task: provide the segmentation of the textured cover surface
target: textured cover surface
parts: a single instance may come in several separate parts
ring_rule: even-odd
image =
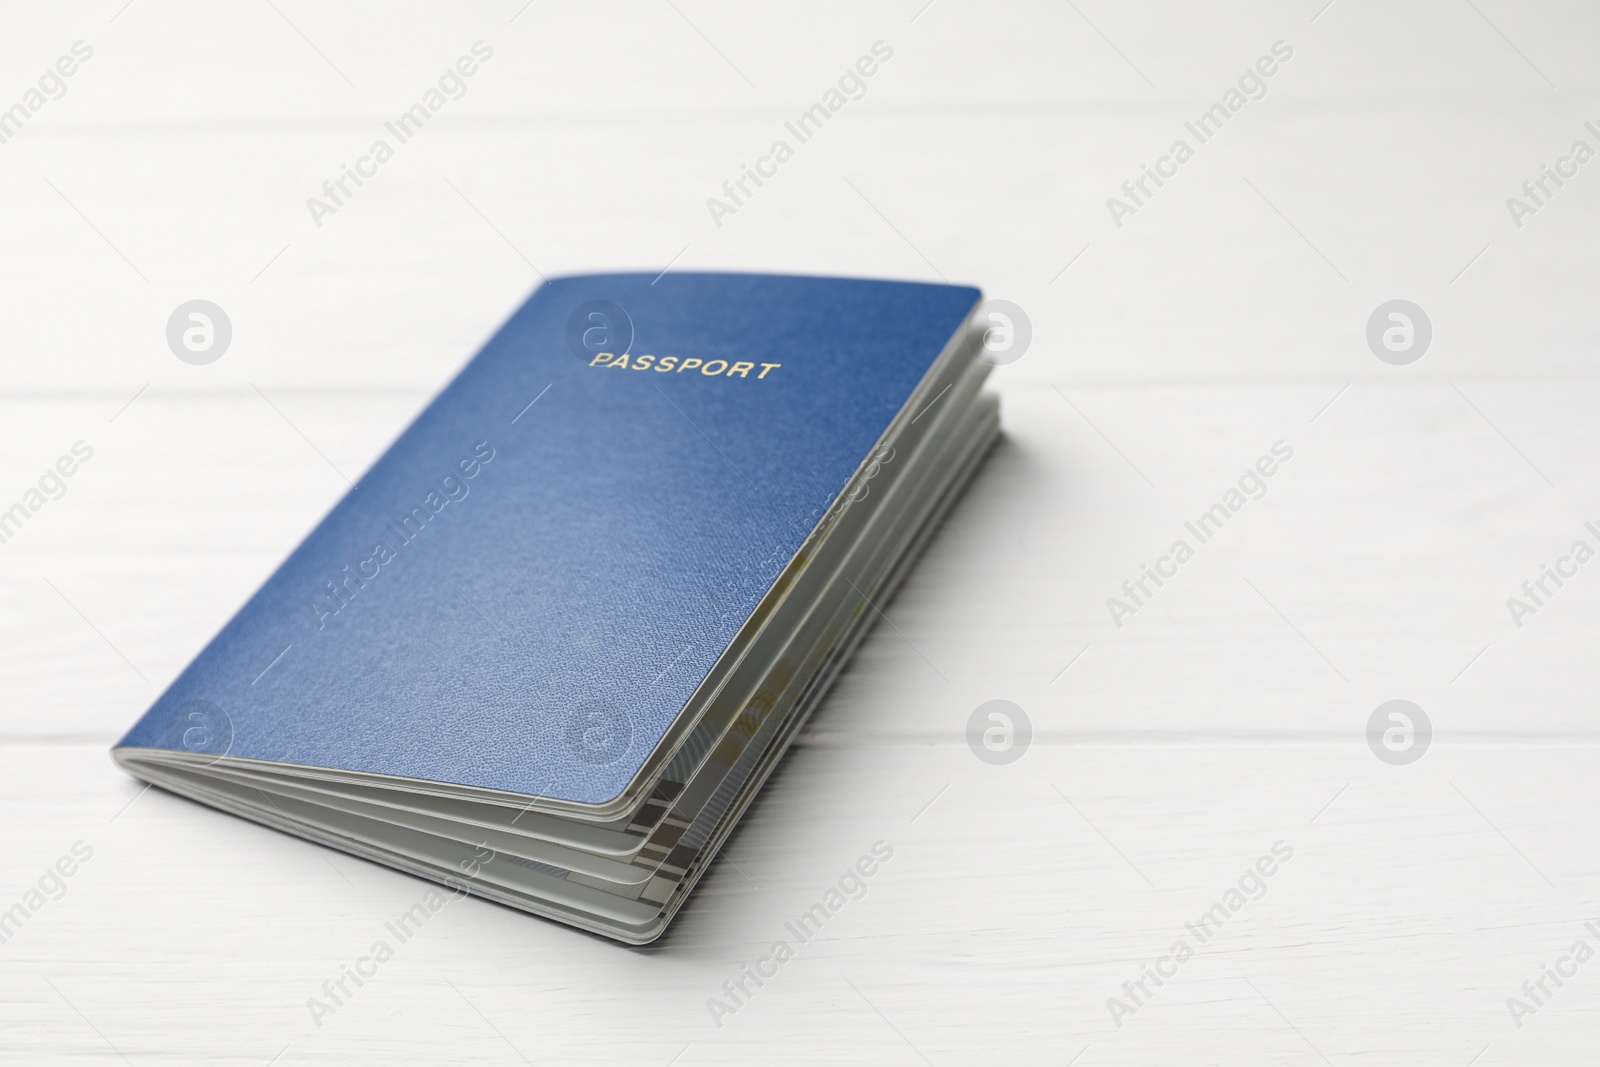
[[[119,743],[395,775],[601,804],[622,792],[755,606],[918,384],[980,295],[972,287],[722,273],[564,277],[542,285],[294,552]],[[619,358],[591,362],[602,343]]]

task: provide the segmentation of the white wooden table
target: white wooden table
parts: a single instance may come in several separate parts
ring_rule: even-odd
[[[1595,239],[1600,235],[1600,162],[1560,164],[1576,139],[1600,150],[1600,12],[1555,3],[981,4],[960,0],[782,8],[682,0],[564,8],[515,0],[455,7],[99,0],[0,13],[0,109],[19,101],[81,39],[94,53],[0,147],[0,509],[11,508],[79,441],[93,452],[0,548],[0,907],[26,910],[0,948],[0,1060],[22,1063],[550,1063],[1540,1064],[1592,1062],[1600,986],[1600,921],[1600,731],[1596,730],[1600,562],[1579,566],[1519,621],[1506,605],[1600,521]],[[450,905],[320,1024],[307,1008],[426,888],[415,879],[138,787],[113,768],[106,749],[543,273],[671,266],[968,280],[1027,309],[1032,348],[998,374],[1007,438],[836,689],[663,943],[635,951],[474,899]],[[878,840],[894,859],[755,994],[716,1021],[707,1005]],[[881,39],[894,56],[719,227],[705,205]],[[480,39],[494,52],[427,124],[317,226],[306,205]],[[1035,736],[1018,763],[990,767],[963,740],[971,711],[997,697],[1025,708]],[[226,310],[234,339],[212,365],[180,363],[163,335],[174,307],[200,297]],[[1373,309],[1399,297],[1425,308],[1434,339],[1414,364],[1380,362],[1364,336]],[[1434,739],[1420,761],[1391,766],[1367,745],[1368,716],[1394,698],[1424,708]],[[1280,440],[1294,456],[1204,545],[1185,530]],[[1294,51],[1205,144],[1185,130],[1280,40]],[[1119,626],[1106,602],[1186,536],[1196,551]],[[1117,226],[1106,203],[1181,137],[1195,150]],[[1570,172],[1517,227],[1506,202],[1546,164]],[[1222,915],[1204,943],[1188,925]]]

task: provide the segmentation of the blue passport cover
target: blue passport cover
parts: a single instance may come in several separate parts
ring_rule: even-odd
[[[333,509],[122,739],[120,746],[185,750],[466,785],[594,805],[623,793],[746,619],[891,422],[981,296],[974,288],[884,281],[737,274],[577,275],[543,283]]]

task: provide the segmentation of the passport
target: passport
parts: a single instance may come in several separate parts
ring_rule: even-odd
[[[568,276],[544,282],[372,466],[114,747],[114,760],[133,776],[212,806],[472,893],[634,944],[658,938],[986,453],[998,433],[998,403],[980,389],[988,368],[972,317],[982,295],[973,287],[870,280],[741,274],[676,273]]]

